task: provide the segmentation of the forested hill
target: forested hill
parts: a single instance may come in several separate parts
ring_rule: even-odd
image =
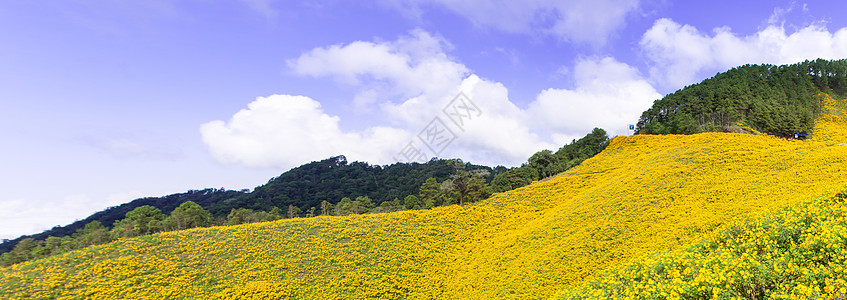
[[[275,207],[286,209],[291,204],[305,212],[312,207],[318,207],[323,200],[335,204],[345,197],[355,198],[361,196],[368,196],[377,203],[416,194],[422,183],[432,176],[440,182],[446,180],[452,174],[453,169],[446,160],[434,160],[424,163],[397,163],[385,166],[373,165],[362,162],[348,163],[344,156],[337,156],[320,161],[312,162],[292,169],[271,180],[266,184],[256,187],[253,192],[227,190],[223,188],[217,189],[191,190],[187,192],[160,197],[150,197],[138,199],[121,205],[107,208],[86,218],[64,226],[57,226],[41,233],[16,238],[0,243],[0,253],[10,252],[18,242],[24,238],[45,239],[49,236],[61,237],[69,236],[89,223],[96,221],[109,228],[116,221],[125,218],[126,213],[141,206],[150,205],[167,214],[183,203],[191,200],[210,212],[213,217],[224,219],[232,209],[245,208],[263,211],[270,211]],[[485,170],[487,183],[497,174],[506,171],[505,167],[492,168],[476,165],[466,164],[467,170]]]
[[[655,101],[652,107],[643,113],[638,122],[637,129],[638,133],[655,134],[689,134],[701,132],[743,132],[749,128],[772,135],[788,137],[797,133],[806,134],[810,132],[816,118],[821,112],[822,94],[829,94],[839,99],[847,97],[847,59],[829,61],[819,59],[790,65],[744,65],[719,74],[700,83],[686,87],[659,100]]]
[[[233,208],[245,208],[268,211],[275,207],[285,208],[292,205],[305,211],[312,207],[319,207],[324,200],[334,204],[345,197],[353,198],[365,196],[378,203],[417,194],[421,185],[431,177],[443,182],[455,171],[446,160],[434,159],[424,163],[397,163],[385,166],[373,165],[362,162],[348,162],[344,156],[336,156],[322,161],[312,162],[290,170],[271,180],[266,184],[258,187],[251,193],[217,203],[207,208],[215,215],[225,216]],[[506,171],[505,167],[492,168],[485,166],[466,164],[466,171],[484,170],[486,182],[490,182],[496,174]]]

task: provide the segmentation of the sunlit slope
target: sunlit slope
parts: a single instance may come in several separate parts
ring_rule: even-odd
[[[843,192],[830,198],[812,199],[793,205],[769,215],[728,224],[682,250],[664,253],[617,267],[589,281],[578,288],[562,291],[554,298],[563,299],[820,299],[847,299],[847,193]]]
[[[261,297],[284,298],[408,298],[412,299],[493,298],[547,298],[562,289],[580,285],[588,277],[615,266],[666,251],[679,250],[725,223],[771,212],[806,199],[835,193],[847,185],[847,147],[840,135],[846,123],[835,117],[809,141],[792,141],[757,135],[708,133],[685,136],[636,136],[615,138],[605,151],[562,175],[496,196],[484,202],[464,207],[452,206],[429,210],[345,217],[324,217],[173,232],[125,240],[0,269],[0,298],[240,298]]]
[[[695,299],[740,297],[758,299],[770,298],[783,299],[847,299],[847,214],[847,191],[834,196],[818,197],[797,201],[786,207],[775,207],[767,215],[730,221],[714,232],[702,235],[694,244],[675,251],[653,255],[615,267],[575,289],[563,289],[556,299],[677,298]],[[847,101],[838,101],[824,94],[823,115],[815,121],[814,134],[805,144],[810,149],[835,149],[837,156],[847,145]],[[838,168],[831,176],[817,179],[821,185],[844,176]],[[835,158],[832,163],[844,163]],[[800,153],[808,153],[804,148]]]
[[[822,143],[829,145],[843,145],[847,144],[847,99],[839,100],[835,99],[828,95],[823,95],[823,114],[815,121],[814,134],[810,140],[811,142]]]
[[[550,202],[550,206],[533,213],[525,211],[517,213],[529,215],[523,220],[503,220],[488,228],[482,227],[475,241],[465,244],[464,257],[458,257],[445,274],[455,274],[447,289],[462,289],[469,294],[482,291],[491,296],[501,296],[510,293],[525,293],[518,298],[542,296],[542,286],[565,286],[578,283],[591,274],[615,264],[645,255],[679,247],[697,238],[702,233],[730,220],[768,211],[815,195],[830,194],[845,185],[847,147],[814,145],[759,136],[720,134],[701,134],[693,136],[639,136],[616,140],[603,155],[566,175],[525,190],[528,195],[512,194],[491,202],[509,201],[510,196]]]

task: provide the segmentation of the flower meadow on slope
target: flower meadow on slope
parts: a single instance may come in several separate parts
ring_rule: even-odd
[[[842,192],[833,197],[803,202],[773,216],[767,216],[755,221],[738,222],[712,234],[707,238],[681,251],[639,261],[624,266],[591,281],[578,289],[563,292],[558,295],[559,299],[784,299],[847,299],[847,216],[847,192]]]
[[[172,299],[218,298],[223,299],[331,299],[370,298],[411,299],[536,299],[557,296],[557,292],[579,287],[639,261],[646,267],[659,255],[693,247],[728,247],[702,244],[703,239],[747,220],[756,220],[816,198],[834,194],[847,187],[847,139],[843,115],[829,113],[819,122],[813,137],[806,141],[787,140],[763,135],[716,133],[659,136],[643,135],[615,138],[605,151],[563,174],[474,204],[395,213],[295,219],[221,227],[202,228],[130,238],[0,269],[0,298],[73,299],[167,298]],[[736,282],[766,278],[752,267],[761,251],[735,257],[729,254],[745,247],[777,247],[776,241],[750,239],[743,230],[735,244],[716,259],[715,269],[694,274],[684,268],[668,277],[692,282]],[[656,298],[670,297],[670,291],[651,290],[646,292]],[[810,274],[816,274],[819,265],[801,266]],[[779,270],[785,272],[804,274],[804,269]],[[793,262],[772,265],[789,268]]]

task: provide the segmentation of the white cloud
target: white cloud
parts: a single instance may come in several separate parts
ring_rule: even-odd
[[[567,41],[603,45],[609,36],[624,26],[626,17],[639,8],[639,0],[572,0],[568,1],[544,0],[511,1],[505,0],[496,1],[486,0],[457,1],[445,0],[419,0],[417,1],[387,1],[393,6],[405,14],[420,17],[423,11],[422,6],[432,4],[443,6],[468,19],[479,27],[496,29],[514,33],[551,35]]]
[[[530,132],[524,113],[508,100],[506,88],[499,84],[488,82],[470,74],[466,66],[450,58],[444,51],[449,48],[449,42],[421,30],[414,30],[410,35],[401,37],[397,41],[377,43],[359,41],[344,45],[337,45],[314,49],[289,62],[290,66],[299,74],[320,77],[331,77],[341,82],[362,87],[354,99],[358,104],[373,103],[380,100],[361,101],[361,99],[385,98],[386,94],[400,95],[400,101],[383,101],[378,105],[386,116],[402,126],[412,140],[436,116],[444,117],[442,110],[459,91],[463,91],[473,99],[484,113],[462,129],[452,128],[462,137],[439,155],[454,157],[459,157],[479,163],[517,164],[525,160],[532,152],[551,145],[540,142],[537,136]],[[396,154],[406,143],[397,143],[392,154]]]
[[[274,95],[267,97],[259,97],[246,108],[238,112],[227,122],[213,121],[202,125],[200,129],[203,140],[216,158],[224,162],[239,163],[254,167],[281,167],[288,168],[312,161],[343,154],[352,160],[360,160],[376,163],[388,163],[391,156],[397,152],[397,146],[410,137],[404,131],[388,127],[373,127],[361,132],[344,132],[338,125],[340,117],[326,115],[318,102],[305,96]]]
[[[446,42],[418,29],[412,34],[390,42],[356,42],[313,49],[288,63],[296,73],[309,76],[326,77],[358,87],[359,91],[351,100],[356,101],[362,97],[383,97],[388,90],[399,99],[394,101],[372,100],[379,112],[373,114],[375,123],[392,123],[392,127],[377,126],[358,131],[348,131],[340,127],[340,117],[326,115],[318,101],[303,96],[277,95],[259,98],[237,113],[228,121],[212,121],[201,126],[201,133],[212,154],[221,161],[257,167],[289,167],[339,154],[345,155],[351,160],[361,160],[373,163],[391,163],[405,145],[412,141],[421,149],[427,150],[416,136],[437,116],[458,136],[443,152],[428,151],[424,156],[457,157],[476,163],[491,165],[520,165],[534,152],[544,149],[555,149],[571,139],[581,137],[595,127],[602,127],[614,134],[625,134],[625,124],[635,122],[641,112],[659,96],[634,68],[610,58],[590,58],[578,60],[571,74],[577,79],[574,90],[552,89],[542,91],[528,109],[522,109],[509,100],[507,88],[499,83],[490,81],[470,73],[464,65],[449,58],[444,51]],[[443,110],[459,92],[466,94],[480,110],[460,126],[452,123]]]
[[[596,58],[580,59],[573,70],[576,80],[576,88],[572,90],[564,89],[548,89],[539,94],[535,102],[530,105],[529,112],[540,125],[554,134],[554,139],[558,144],[569,143],[571,139],[580,137],[595,127],[604,128],[611,136],[627,134],[627,125],[636,122],[642,111],[648,108],[654,100],[661,98],[660,94],[644,79],[635,68],[607,57],[600,59]]]
[[[456,146],[450,149],[451,157],[459,157],[469,161],[493,166],[498,164],[511,165],[517,165],[525,161],[533,153],[543,149],[553,149],[559,147],[545,141],[532,130],[532,117],[518,107],[508,99],[508,89],[501,84],[482,79],[475,75],[471,75],[462,82],[460,89],[480,109],[480,114],[462,122],[460,138],[456,140]],[[438,103],[437,109],[442,109],[446,104]]]
[[[396,41],[379,43],[359,41],[348,44],[317,48],[303,54],[295,59],[288,60],[288,64],[296,74],[317,77],[330,77],[344,83],[364,89],[354,97],[357,105],[368,105],[383,99],[399,97],[406,98],[422,94],[443,94],[457,85],[468,73],[468,68],[448,57],[444,51],[451,46],[444,39],[418,29],[412,31],[409,36],[402,36]]]
[[[441,110],[452,98],[437,99],[417,106],[411,104],[420,98],[411,99],[402,105],[388,107],[408,116],[402,128],[376,126],[360,132],[345,131],[339,127],[340,117],[325,114],[317,101],[302,96],[276,95],[258,98],[245,109],[238,112],[228,121],[212,121],[201,126],[201,135],[214,157],[223,162],[238,163],[254,167],[277,167],[288,168],[312,161],[343,154],[349,159],[381,164],[393,163],[401,150],[408,142],[414,141],[417,147],[426,149],[416,137],[434,117],[440,117],[458,137],[450,146],[440,153],[441,157],[458,157],[477,163],[515,165],[525,161],[530,154],[544,148],[554,148],[552,144],[541,142],[528,126],[524,112],[508,101],[506,89],[501,84],[484,81],[475,76],[471,76],[462,82],[462,87],[479,107],[483,114],[468,121],[461,127],[455,126]],[[436,154],[431,151],[427,151],[426,159]]]
[[[847,28],[843,28],[835,32],[831,32],[821,25],[810,25],[789,34],[784,27],[771,24],[755,34],[744,36],[739,36],[726,27],[713,29],[712,35],[704,33],[692,26],[679,24],[669,19],[660,19],[643,35],[640,45],[649,61],[651,79],[664,86],[675,89],[693,83],[713,74],[739,65],[764,63],[777,64],[788,64],[815,58],[838,59],[847,57]]]

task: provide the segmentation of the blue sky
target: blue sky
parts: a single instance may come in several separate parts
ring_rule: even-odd
[[[437,147],[439,157],[457,157],[479,164],[515,166],[540,149],[553,149],[600,126],[614,135],[628,134],[626,128],[657,98],[732,67],[748,63],[784,64],[821,57],[830,59],[847,57],[847,21],[837,13],[847,11],[844,1],[641,1],[637,0],[513,1],[456,1],[437,0],[325,1],[317,3],[265,0],[225,1],[33,1],[0,1],[0,138],[5,141],[0,153],[3,192],[0,198],[0,238],[10,238],[69,223],[101,209],[144,196],[157,196],[209,187],[252,188],[292,167],[338,154],[378,164],[392,164],[409,144],[431,158],[418,136],[438,117],[454,134],[447,147]],[[459,126],[442,110],[461,92],[479,109]]]

